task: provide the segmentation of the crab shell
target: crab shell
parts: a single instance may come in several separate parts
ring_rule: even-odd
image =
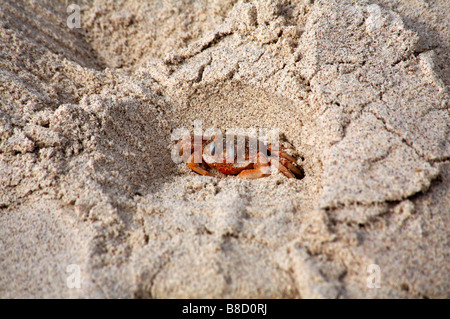
[[[236,175],[245,170],[254,168],[254,164],[257,160],[255,151],[250,152],[250,140],[247,136],[242,139],[243,144],[232,141],[228,143],[225,139],[223,139],[221,148],[216,138],[214,140],[204,143],[203,150],[203,160],[208,166],[217,170],[226,175]],[[258,140],[254,139],[253,142],[256,147]],[[217,150],[222,148],[223,149],[221,153]]]
[[[197,173],[208,176],[215,176],[202,167],[213,168],[225,175],[237,175],[242,178],[256,178],[265,177],[270,175],[270,166],[274,166],[289,178],[302,178],[304,175],[303,171],[296,165],[296,159],[285,152],[285,148],[274,148],[270,145],[266,145],[257,139],[248,137],[238,136],[236,141],[226,141],[224,137],[221,144],[217,137],[209,138],[191,136],[178,142],[179,154],[183,155],[183,148],[191,147],[191,154],[187,162],[187,166]],[[194,141],[200,142],[203,144],[195,149]],[[197,156],[197,162],[201,158],[201,164],[194,161]],[[256,149],[256,144],[258,147],[258,152]],[[250,145],[254,146],[251,149]],[[201,149],[201,154],[198,153]]]

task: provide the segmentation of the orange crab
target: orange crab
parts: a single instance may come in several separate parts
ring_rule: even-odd
[[[271,166],[275,167],[287,177],[300,179],[304,177],[304,172],[296,163],[296,159],[292,156],[286,153],[286,148],[280,147],[273,147],[269,144],[267,145],[256,139],[242,136],[227,142],[223,137],[221,144],[217,136],[210,138],[192,135],[178,141],[176,150],[180,156],[183,156],[183,150],[187,151],[190,147],[190,154],[189,158],[185,158],[185,162],[190,169],[202,175],[209,176],[217,176],[208,171],[208,168],[212,168],[226,175],[236,175],[241,178],[254,179],[269,176]],[[254,150],[248,145],[259,145],[258,150]],[[218,149],[224,149],[219,153]]]

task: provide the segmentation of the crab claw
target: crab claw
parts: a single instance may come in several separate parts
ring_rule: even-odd
[[[269,176],[270,174],[270,164],[269,166],[270,159],[261,152],[259,152],[256,157],[256,162],[253,169],[246,169],[240,172],[237,176],[241,178],[250,179],[254,179]]]
[[[188,162],[187,165],[191,170],[195,171],[195,172],[204,176],[215,176],[203,168],[201,167],[199,163],[195,163],[195,153],[192,153],[190,157]]]

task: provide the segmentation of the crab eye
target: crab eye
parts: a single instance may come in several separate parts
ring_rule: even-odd
[[[213,141],[210,145],[210,153],[211,155],[215,155],[215,142]]]

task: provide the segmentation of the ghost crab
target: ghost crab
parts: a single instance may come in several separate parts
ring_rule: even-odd
[[[176,148],[179,156],[183,156],[185,152],[191,155],[184,158],[187,166],[196,173],[206,176],[217,176],[208,171],[208,168],[212,168],[226,175],[236,175],[241,178],[253,179],[270,176],[271,165],[275,167],[287,177],[300,179],[304,177],[304,172],[296,163],[296,158],[290,155],[286,152],[287,148],[262,143],[260,140],[246,136],[237,137],[230,141],[216,135],[211,138],[191,135],[177,141]],[[259,145],[253,148],[250,145]],[[220,153],[218,149],[224,150]],[[245,141],[244,146],[241,141]]]

